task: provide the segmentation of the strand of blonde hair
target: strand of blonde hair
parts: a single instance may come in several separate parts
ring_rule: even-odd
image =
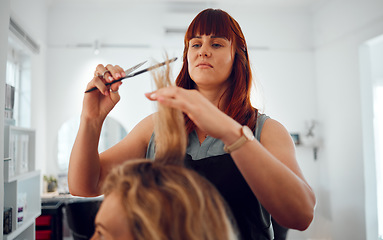
[[[183,161],[185,156],[187,144],[187,139],[185,126],[183,113],[178,109],[167,107],[159,103],[158,104],[158,111],[155,116],[155,129],[154,127],[156,148],[155,157],[155,161],[166,164],[170,164],[183,165]],[[167,62],[164,68],[157,71],[153,72],[153,78],[158,89],[165,88],[165,87],[174,86],[174,84],[171,79],[171,69],[169,65],[169,61],[165,61]]]

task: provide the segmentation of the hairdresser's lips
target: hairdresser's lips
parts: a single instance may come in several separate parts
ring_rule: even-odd
[[[197,66],[195,67],[204,69],[209,68],[213,68],[213,66],[208,63],[204,62],[200,62],[202,63],[197,64]]]

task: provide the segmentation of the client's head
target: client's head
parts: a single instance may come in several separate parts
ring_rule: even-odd
[[[101,235],[100,239],[151,240],[195,240],[236,239],[232,226],[229,221],[227,209],[219,193],[211,183],[193,171],[180,166],[163,164],[146,160],[132,160],[114,169],[108,176],[103,187],[105,198],[96,217],[96,230],[94,239]]]

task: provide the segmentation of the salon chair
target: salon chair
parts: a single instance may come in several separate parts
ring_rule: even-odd
[[[91,198],[92,199],[78,199],[72,200],[66,203],[65,208],[65,212],[67,220],[68,226],[72,234],[74,240],[79,240],[90,239],[93,234],[95,229],[94,222],[97,212],[102,201],[103,200],[99,198],[95,199]]]

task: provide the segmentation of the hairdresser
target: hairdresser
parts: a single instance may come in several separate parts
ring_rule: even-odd
[[[252,85],[252,76],[246,42],[239,25],[232,17],[222,10],[206,9],[198,14],[191,23],[185,35],[183,59],[183,66],[176,80],[176,87],[166,87],[145,95],[148,99],[182,111],[185,117],[185,125],[188,136],[188,143],[184,165],[194,170],[212,182],[227,202],[237,222],[243,240],[260,239],[273,239],[271,217],[284,227],[300,230],[304,230],[311,224],[316,200],[313,191],[305,179],[296,160],[294,143],[285,127],[277,121],[259,112],[250,104],[250,89]],[[154,158],[155,150],[153,115],[148,116],[136,125],[126,137],[117,144],[104,152],[98,154],[98,143],[103,121],[120,99],[118,91],[120,83],[112,84],[109,89],[105,84],[125,75],[120,66],[98,65],[93,80],[88,83],[88,88],[96,87],[99,91],[85,93],[80,126],[71,156],[68,175],[70,192],[74,195],[85,196],[95,196],[100,194],[100,187],[109,171],[115,166],[130,159],[143,158]]]

